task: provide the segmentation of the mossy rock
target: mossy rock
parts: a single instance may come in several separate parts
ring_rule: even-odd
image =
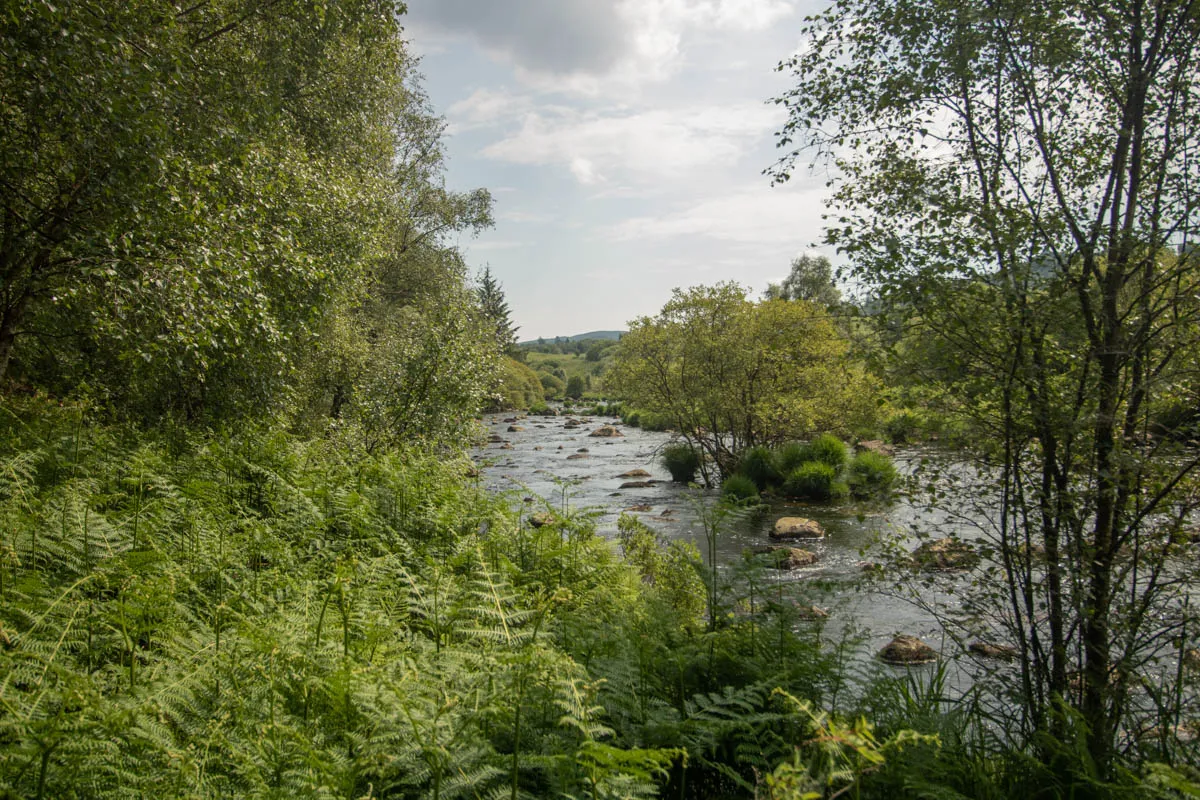
[[[623,437],[623,435],[616,427],[609,425],[605,425],[593,431],[589,434],[590,437],[605,438],[614,438]]]
[[[979,556],[966,542],[949,537],[925,543],[916,548],[911,555],[914,566],[920,569],[936,571],[954,571],[971,569],[979,562]]]
[[[969,652],[980,657],[1000,660],[1011,661],[1015,660],[1019,655],[1019,651],[1013,646],[980,641],[975,641],[968,646]]]
[[[906,635],[899,635],[880,651],[878,655],[880,659],[887,663],[897,665],[916,665],[930,663],[936,661],[938,656],[934,649],[915,637]]]
[[[770,546],[757,548],[753,551],[756,555],[765,556],[769,566],[776,569],[789,571],[811,566],[817,563],[820,558],[817,554],[805,549],[782,546]]]

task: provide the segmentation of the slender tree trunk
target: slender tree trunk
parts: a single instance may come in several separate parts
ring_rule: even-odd
[[[26,287],[14,302],[5,306],[0,314],[0,382],[7,378],[7,372],[18,329],[25,315],[30,297],[30,291]]]

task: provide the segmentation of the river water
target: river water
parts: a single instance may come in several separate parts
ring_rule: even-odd
[[[513,492],[534,510],[560,506],[564,501],[572,508],[594,510],[601,534],[614,537],[620,513],[633,513],[665,539],[691,540],[703,554],[707,548],[696,504],[716,502],[717,492],[691,489],[673,482],[660,461],[661,451],[673,435],[620,425],[619,418],[586,416],[524,417],[496,413],[483,420],[492,441],[475,452],[486,488],[499,492]],[[822,589],[819,604],[830,610],[828,631],[840,632],[852,625],[864,631],[863,654],[875,653],[899,633],[917,636],[940,651],[949,647],[933,614],[882,589],[860,585],[865,563],[880,557],[872,551],[879,542],[893,542],[911,549],[915,530],[945,530],[948,514],[927,509],[900,492],[888,503],[847,502],[810,505],[775,501],[766,512],[724,524],[716,540],[716,558],[724,568],[739,562],[747,549],[771,543],[767,535],[779,517],[800,516],[816,520],[826,529],[826,538],[796,543],[820,557],[815,566],[777,574],[773,580],[804,581]],[[898,452],[895,459],[902,474],[911,475],[926,454],[916,450]],[[615,438],[591,438],[590,433],[603,425],[615,425],[623,436]],[[650,488],[620,488],[626,481],[656,481]],[[640,469],[650,473],[650,479],[621,477],[624,473]],[[954,603],[953,596],[925,597],[926,601]]]

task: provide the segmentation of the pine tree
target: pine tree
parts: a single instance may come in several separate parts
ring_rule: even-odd
[[[519,329],[513,326],[510,317],[510,310],[503,291],[499,283],[490,272],[490,268],[486,265],[479,279],[479,284],[476,290],[482,312],[494,324],[497,344],[506,354],[513,355],[516,350],[516,331]]]

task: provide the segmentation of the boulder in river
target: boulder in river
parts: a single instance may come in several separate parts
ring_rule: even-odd
[[[557,523],[557,519],[553,513],[546,511],[533,514],[529,518],[530,527],[539,528]]]
[[[652,475],[644,469],[633,469],[616,477],[626,479],[639,478],[648,478]]]
[[[979,560],[978,554],[965,542],[951,537],[947,537],[927,542],[917,547],[911,555],[914,566],[921,569],[939,571],[965,570],[974,566]]]
[[[652,510],[652,506],[648,504],[639,504],[626,508],[625,511],[632,512],[649,512]]]
[[[891,457],[890,456],[894,455],[894,448],[880,440],[864,440],[855,444],[855,452],[872,452]]]
[[[811,621],[827,618],[829,614],[827,610],[814,605],[801,605],[797,607],[797,617],[802,620]]]
[[[655,484],[649,481],[628,481],[621,484],[618,488],[621,489],[634,489],[651,488]]]
[[[817,554],[804,549],[784,546],[770,546],[753,549],[755,554],[768,556],[767,561],[772,568],[783,570],[793,570],[813,565],[819,560]]]
[[[797,539],[802,538],[809,539],[825,537],[825,532],[821,525],[814,520],[800,517],[783,517],[776,521],[770,534],[771,539]]]
[[[1013,646],[980,641],[972,642],[968,647],[968,651],[981,657],[1009,661],[1015,660],[1019,655],[1018,650]]]
[[[904,665],[912,665],[929,663],[937,660],[937,653],[931,647],[915,637],[906,635],[900,635],[895,638],[879,652],[879,658],[889,664]]]
[[[607,438],[614,438],[623,437],[623,435],[618,429],[611,425],[606,425],[598,428],[589,434],[590,437]]]
[[[567,456],[567,460],[576,460],[585,459],[589,458],[589,455],[585,453],[573,453]]]
[[[507,432],[521,432],[525,430],[524,427],[518,425],[512,424],[507,428]]]
[[[505,440],[500,436],[496,434],[493,434],[488,437],[488,443],[503,443]]]

